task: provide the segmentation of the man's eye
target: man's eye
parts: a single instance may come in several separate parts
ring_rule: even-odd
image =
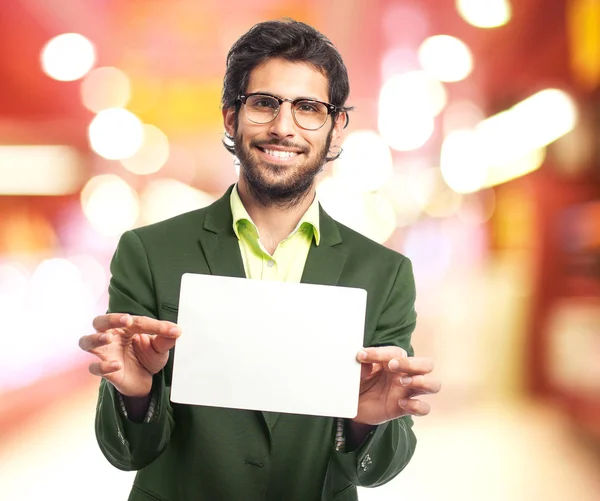
[[[263,100],[258,100],[253,103],[253,106],[260,108],[263,108],[276,109],[278,105],[278,103],[272,100],[266,99],[261,99]]]
[[[299,102],[296,107],[297,111],[299,111],[303,113],[319,113],[322,111],[318,105],[319,104],[308,102]]]

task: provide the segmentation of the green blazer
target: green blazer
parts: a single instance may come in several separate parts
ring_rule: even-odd
[[[114,386],[101,380],[95,426],[98,443],[109,462],[121,470],[138,470],[129,501],[196,501],[357,501],[356,486],[374,487],[390,481],[406,466],[413,454],[416,442],[410,417],[400,418],[377,427],[356,450],[341,452],[334,449],[335,418],[283,414],[176,404],[169,401],[172,368],[172,352],[167,367],[154,376],[153,389],[159,402],[149,423],[134,423],[123,415]],[[181,277],[185,272],[237,277],[245,277],[238,241],[233,231],[229,199],[231,187],[223,197],[208,207],[125,233],[121,238],[111,264],[112,277],[109,288],[109,311],[147,316],[176,322]],[[398,345],[413,355],[410,339],[416,323],[414,282],[410,259],[370,240],[333,220],[320,208],[320,246],[313,243],[308,255],[302,279],[304,283],[358,287],[368,291],[364,346]]]

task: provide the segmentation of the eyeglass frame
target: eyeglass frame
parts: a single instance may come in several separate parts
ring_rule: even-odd
[[[283,98],[268,93],[260,92],[239,95],[236,100],[241,102],[245,106],[248,98],[256,95],[269,97],[278,101],[279,106],[272,119],[264,123],[256,122],[249,118],[246,111],[247,118],[252,122],[259,125],[270,123],[277,118],[281,109],[281,105],[285,102],[291,103],[292,115],[295,123],[302,129],[312,131],[319,130],[324,126],[328,119],[324,120],[323,124],[315,129],[311,129],[304,127],[298,123],[295,113],[295,106],[298,102],[305,101],[321,104],[325,106],[327,110],[327,116],[332,115],[330,114],[345,112],[343,109],[333,104],[313,99],[305,98],[289,99],[291,98]]]

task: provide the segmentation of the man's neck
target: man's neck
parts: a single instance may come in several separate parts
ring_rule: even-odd
[[[270,254],[273,254],[279,243],[289,236],[312,203],[314,199],[316,191],[314,185],[311,189],[298,203],[290,207],[266,206],[257,202],[242,179],[240,177],[237,187],[240,198],[246,210],[259,231],[261,242]]]

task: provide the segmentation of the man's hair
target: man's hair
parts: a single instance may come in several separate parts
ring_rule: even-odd
[[[332,120],[336,119],[339,112],[351,111],[350,107],[344,107],[350,91],[347,70],[340,54],[329,39],[312,27],[304,23],[287,18],[281,20],[264,22],[257,24],[235,42],[227,56],[222,98],[223,109],[236,107],[236,122],[241,104],[237,98],[246,92],[251,72],[260,65],[273,58],[280,58],[290,62],[302,62],[311,65],[327,78],[329,91],[328,101],[339,109],[338,113],[332,113]],[[231,153],[235,154],[233,145],[224,141],[224,145]]]

